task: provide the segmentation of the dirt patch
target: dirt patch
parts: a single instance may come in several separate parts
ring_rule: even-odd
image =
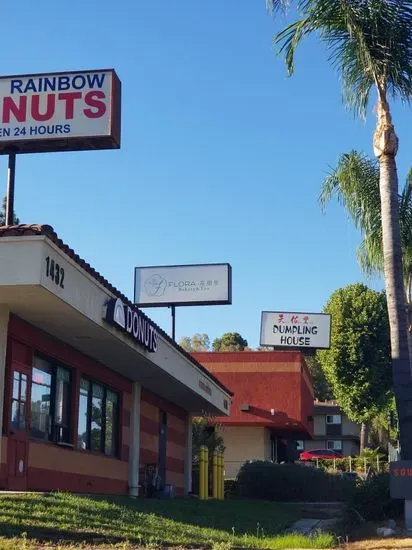
[[[341,548],[345,550],[384,550],[403,549],[407,549],[412,550],[412,538],[387,538],[389,539],[384,539],[366,540],[342,545]]]

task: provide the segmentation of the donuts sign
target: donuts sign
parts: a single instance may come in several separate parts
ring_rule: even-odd
[[[114,70],[98,70],[61,73],[55,73],[0,77],[0,154],[7,154],[11,152],[24,153],[83,150],[90,149],[114,149],[120,147],[120,128],[121,84]]]

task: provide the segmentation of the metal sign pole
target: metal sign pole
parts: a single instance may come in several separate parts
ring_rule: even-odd
[[[172,327],[172,340],[175,341],[175,305],[172,305],[171,308]]]
[[[8,226],[14,225],[14,199],[15,179],[15,175],[16,153],[12,151],[8,156],[8,176],[7,189],[6,210],[6,214],[5,225]]]

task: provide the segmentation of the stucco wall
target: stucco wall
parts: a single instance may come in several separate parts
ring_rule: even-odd
[[[225,446],[225,478],[235,478],[238,471],[244,462],[248,460],[263,460],[268,459],[268,450],[269,430],[262,427],[232,427],[226,426],[219,429],[219,434],[223,437]]]
[[[326,435],[326,419],[325,415],[315,415],[314,418],[314,435]]]
[[[359,437],[360,435],[360,425],[359,425],[354,422],[350,420],[343,413],[342,418],[342,434],[345,435],[353,435]]]
[[[159,457],[159,445],[160,411],[167,412],[166,478],[165,483],[176,485],[176,493],[181,497],[184,492],[184,478],[185,456],[186,432],[187,413],[181,409],[143,389],[141,396],[141,413],[140,426],[141,430],[140,441],[140,457],[141,469],[147,464],[157,464]]]

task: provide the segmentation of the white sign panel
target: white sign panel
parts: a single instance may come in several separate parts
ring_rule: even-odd
[[[0,77],[0,152],[4,153],[6,148],[15,147],[17,152],[36,152],[45,151],[108,148],[116,148],[120,146],[120,82],[113,70],[72,72]]]
[[[227,264],[203,264],[201,265],[173,266],[141,267],[135,268],[135,303],[142,307],[155,307],[175,305],[200,305],[231,304],[231,266]]]
[[[262,311],[261,326],[260,344],[264,346],[282,347],[289,348],[305,348],[326,349],[330,348],[331,317],[329,314],[292,312],[272,312]]]

